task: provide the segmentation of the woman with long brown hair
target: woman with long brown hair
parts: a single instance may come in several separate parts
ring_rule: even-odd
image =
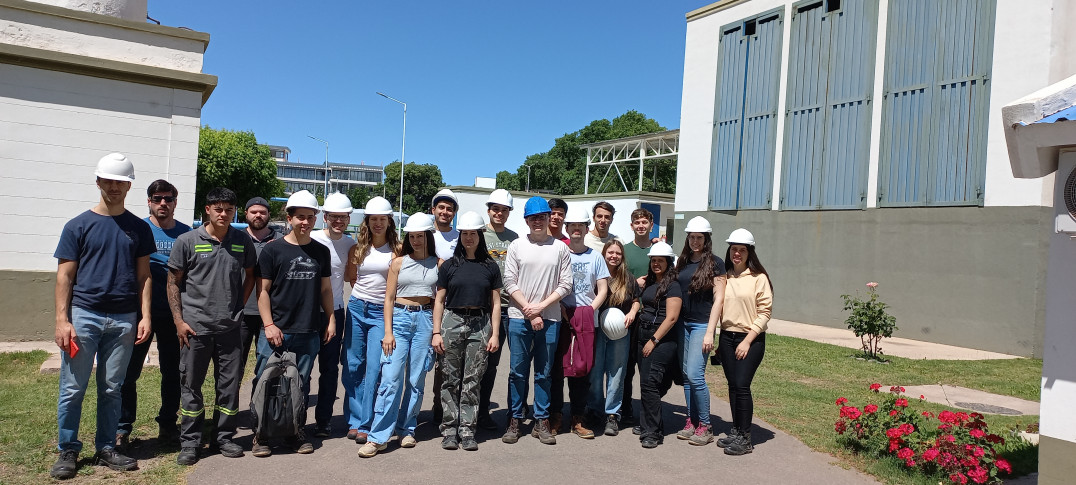
[[[638,320],[638,340],[637,345],[642,411],[640,417],[640,440],[643,448],[654,448],[661,444],[664,438],[661,399],[670,387],[675,376],[679,372],[680,340],[676,326],[682,304],[682,293],[673,264],[674,253],[671,247],[662,241],[653,245],[648,253],[650,265],[640,298],[642,308]]]
[[[760,262],[756,253],[754,236],[748,231],[741,228],[732,232],[726,241],[729,245],[726,255],[725,266],[727,276],[718,352],[729,387],[729,399],[733,420],[733,427],[728,436],[717,439],[718,446],[723,447],[727,455],[741,455],[753,452],[751,429],[753,414],[753,401],[750,387],[755,373],[761,363],[765,349],[765,334],[771,313],[773,290],[767,272]]]
[[[398,255],[401,247],[389,202],[382,197],[374,197],[368,201],[365,207],[365,216],[356,237],[357,244],[350,250],[344,277],[353,287],[348,306],[348,316],[343,338],[345,361],[341,374],[341,378],[345,392],[344,413],[349,422],[348,438],[364,444],[371,428],[375,396],[380,372],[381,341],[384,337],[384,303],[387,275],[392,259]]]
[[[624,260],[624,246],[619,240],[613,239],[605,243],[602,253],[610,275],[608,286],[608,294],[599,319],[599,326],[604,328],[595,332],[594,364],[590,374],[590,393],[589,402],[590,414],[605,418],[604,435],[615,436],[619,433],[620,411],[623,399],[625,373],[631,341],[627,334],[641,306],[638,300],[638,286],[628,270]],[[624,335],[612,339],[604,329],[606,317],[618,322],[618,317],[623,319]]]

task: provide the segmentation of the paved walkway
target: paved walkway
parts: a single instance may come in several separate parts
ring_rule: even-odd
[[[681,387],[675,385],[664,399],[666,442],[654,450],[643,449],[629,428],[615,437],[598,436],[595,440],[583,440],[569,433],[558,435],[556,446],[544,445],[528,435],[512,446],[499,441],[503,431],[478,433],[480,449],[476,452],[442,450],[436,426],[429,422],[432,416],[432,377],[427,378],[424,405],[416,435],[419,446],[405,450],[394,444],[375,457],[366,459],[357,456],[358,445],[343,437],[347,427],[338,397],[333,420],[334,436],[323,440],[312,438],[316,451],[311,455],[299,455],[278,447],[270,458],[256,458],[250,455],[234,460],[216,454],[205,458],[188,474],[188,484],[242,484],[267,480],[273,483],[352,483],[361,481],[381,485],[397,483],[583,483],[608,484],[631,483],[709,483],[733,480],[737,483],[795,483],[870,484],[877,483],[872,477],[834,465],[834,457],[813,451],[793,437],[756,418],[755,423],[755,452],[741,457],[725,456],[717,445],[698,447],[676,439],[674,434],[684,423],[684,395]],[[731,422],[728,403],[712,397],[711,409],[719,431],[726,431]],[[507,390],[508,351],[503,353],[493,402],[503,405]],[[249,429],[241,429],[236,441],[249,450],[252,437]],[[504,409],[494,409],[494,420],[504,425]],[[244,400],[250,396],[249,381],[240,393]],[[307,422],[314,421],[311,407]]]
[[[903,338],[894,337],[881,340],[883,355],[916,359],[961,360],[1017,359],[1023,357],[987,351],[953,346]],[[788,336],[855,349],[862,349],[862,342],[848,328],[836,328],[772,319],[768,325],[768,332],[777,335]]]

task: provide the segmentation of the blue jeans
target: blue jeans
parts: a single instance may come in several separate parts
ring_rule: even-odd
[[[348,418],[349,428],[366,432],[370,431],[374,413],[375,398],[380,376],[380,358],[382,353],[380,341],[384,338],[384,305],[351,297],[348,306],[348,321],[344,327],[343,341],[345,362],[342,367],[341,378],[345,392],[344,413]]]
[[[80,349],[75,358],[63,352],[60,378],[57,411],[59,449],[81,451],[82,443],[78,438],[83,401],[97,355],[97,426],[94,443],[97,450],[114,447],[121,411],[121,390],[136,337],[136,312],[111,314],[73,306],[70,317]]]
[[[623,399],[625,370],[627,366],[631,338],[625,337],[615,340],[610,340],[600,328],[595,333],[594,365],[589,375],[591,380],[590,387],[589,407],[593,414],[615,415],[619,416]]]
[[[509,408],[510,416],[519,419],[525,418],[525,407],[528,386],[526,381],[531,369],[532,358],[534,366],[534,418],[545,419],[550,415],[550,393],[552,366],[556,351],[560,321],[544,320],[543,330],[535,331],[527,320],[514,318],[509,320],[508,326],[510,355],[509,396]]]
[[[702,351],[702,344],[708,326],[707,322],[684,322],[682,369],[684,380],[684,392],[688,418],[702,425],[710,426],[710,395],[705,378],[705,368],[707,357]]]
[[[320,334],[316,332],[306,333],[284,334],[282,345],[278,347],[272,347],[266,338],[263,327],[259,334],[257,344],[257,357],[253,385],[256,389],[258,379],[266,363],[274,351],[290,351],[296,354],[296,366],[302,382],[302,389],[304,397],[309,394],[310,374],[317,356],[320,349]],[[299,422],[305,423],[306,417],[305,412]]]
[[[432,310],[411,311],[394,307],[392,333],[396,342],[395,349],[382,366],[381,381],[377,391],[374,417],[368,440],[379,444],[387,442],[395,429],[400,436],[413,435],[422,403],[426,373],[433,366],[434,358],[431,343],[433,326],[432,319]]]

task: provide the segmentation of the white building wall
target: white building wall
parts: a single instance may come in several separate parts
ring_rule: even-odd
[[[1018,0],[998,0],[995,30],[984,206],[1050,206],[1053,182],[1052,176],[1030,180],[1013,178],[1002,131],[1001,106],[1072,74],[1069,70],[1076,68],[1066,54],[1076,50],[1076,40],[1065,30],[1076,21],[1076,9],[1066,7],[1063,0],[1029,2]],[[784,8],[783,54],[779,92],[779,113],[784,113],[787,84],[787,66],[793,0],[751,0],[687,22],[685,60],[680,129],[680,153],[677,180],[676,211],[707,211],[717,76],[718,46],[721,26],[780,7]],[[888,0],[880,0],[879,15],[871,142],[868,178],[868,207],[876,207],[885,51]],[[780,197],[780,179],[785,116],[778,116],[777,123],[773,209],[777,210]],[[1058,21],[1057,15],[1070,17],[1069,21]]]

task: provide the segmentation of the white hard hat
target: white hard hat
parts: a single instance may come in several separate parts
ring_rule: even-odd
[[[98,163],[95,172],[96,177],[107,179],[120,181],[133,182],[135,178],[133,164],[123,154],[117,153],[111,153],[101,158]]]
[[[307,190],[301,190],[294,193],[289,197],[285,207],[286,209],[291,208],[308,208],[313,209],[316,213],[319,209],[317,198]]]
[[[365,206],[365,215],[391,215],[393,211],[392,207],[388,200],[380,196],[376,196],[368,200]]]
[[[648,257],[676,257],[672,247],[668,244],[664,242],[657,242],[652,245],[648,253]]]
[[[628,330],[625,326],[625,315],[619,308],[611,307],[601,312],[599,319],[602,330],[610,340],[618,340],[628,335]]]
[[[506,189],[497,189],[492,192],[487,200],[486,205],[495,204],[506,206],[511,210],[513,207],[513,197]]]
[[[460,216],[457,222],[457,230],[483,230],[485,226],[485,222],[481,215],[473,211],[468,211]]]
[[[755,244],[755,240],[751,232],[743,228],[735,229],[726,241],[729,244],[736,244],[754,246]]]
[[[429,215],[424,213],[419,212],[411,215],[407,220],[403,229],[404,232],[417,232],[432,231],[435,227],[433,218]]]
[[[456,207],[458,207],[458,200],[454,193],[449,189],[445,188],[438,191],[434,196],[431,201],[431,206],[435,206],[440,199],[447,199],[451,200]]]
[[[689,220],[684,230],[687,233],[712,233],[712,227],[708,220],[701,216],[696,216]]]
[[[342,213],[351,213],[353,209],[351,202],[348,196],[338,192],[335,192],[327,197],[324,202],[322,209],[327,212]]]
[[[564,218],[564,224],[573,223],[583,223],[590,224],[590,215],[586,209],[578,207],[569,207]]]

